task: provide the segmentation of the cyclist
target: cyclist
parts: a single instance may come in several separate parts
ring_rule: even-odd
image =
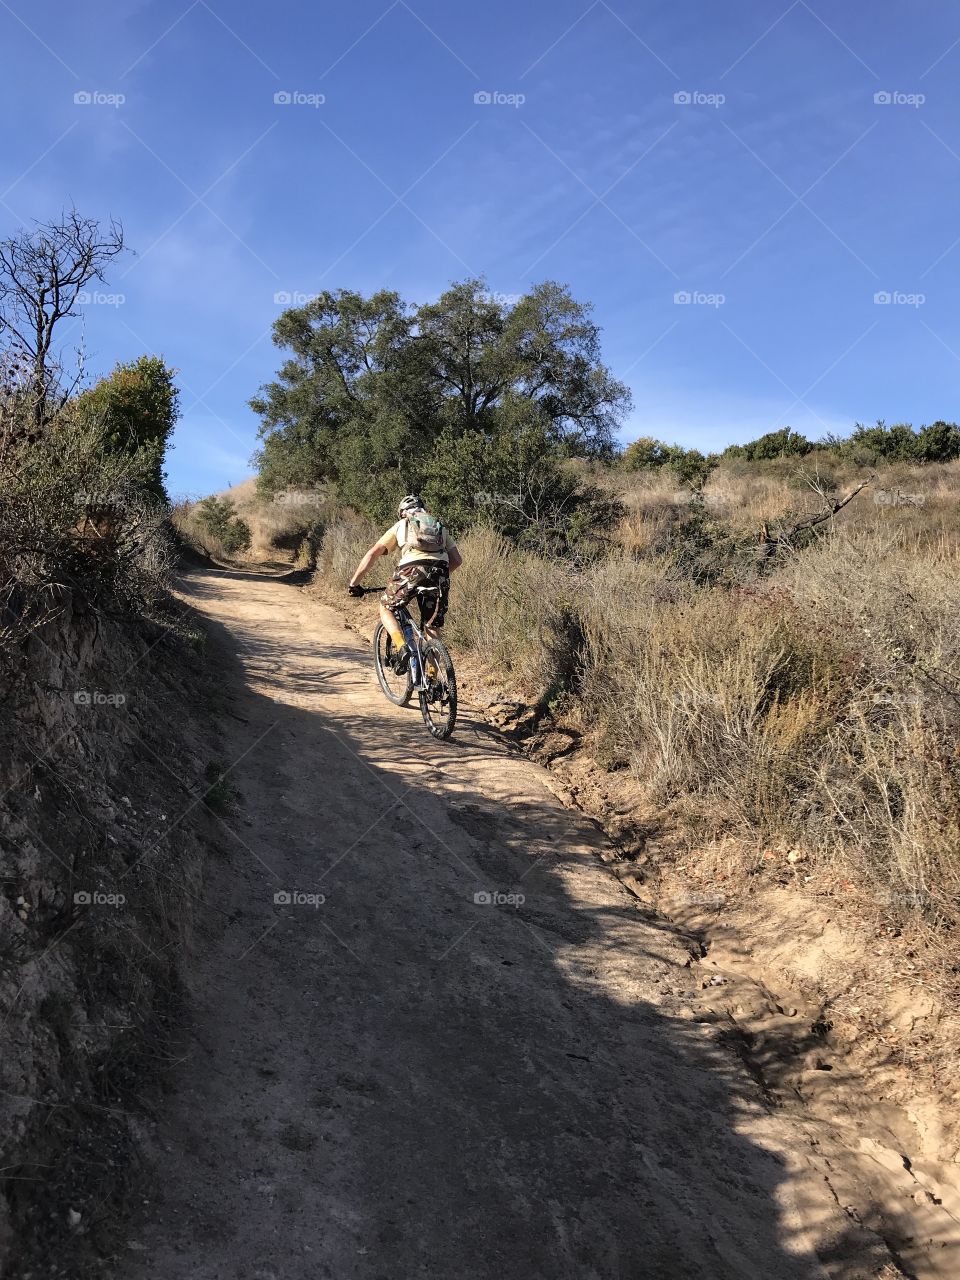
[[[396,550],[401,553],[397,566],[386,587],[380,603],[380,618],[392,641],[395,655],[393,665],[400,674],[406,670],[408,655],[404,638],[395,610],[407,605],[425,587],[437,589],[420,595],[421,624],[427,634],[436,635],[443,624],[448,603],[449,573],[461,566],[462,558],[452,537],[440,521],[428,512],[420,495],[407,495],[398,505],[398,521],[367,551],[350,580],[348,589],[352,595],[362,595],[361,581],[377,558]]]

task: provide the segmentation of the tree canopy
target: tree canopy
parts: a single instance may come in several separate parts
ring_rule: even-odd
[[[546,281],[510,305],[490,295],[481,279],[456,283],[434,302],[408,307],[395,292],[381,291],[368,297],[344,290],[322,293],[304,306],[287,310],[274,324],[274,344],[289,353],[277,376],[250,401],[261,418],[260,485],[264,493],[333,481],[345,502],[380,519],[391,513],[399,493],[422,490],[429,501],[463,525],[499,506],[503,519],[521,525],[543,521],[545,509],[572,513],[595,496],[563,474],[562,460],[574,457],[610,458],[614,435],[630,405],[629,392],[601,362],[599,332],[586,305],[575,301],[567,287]]]

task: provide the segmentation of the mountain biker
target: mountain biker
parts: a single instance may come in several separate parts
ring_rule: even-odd
[[[433,587],[436,591],[420,595],[421,624],[428,635],[436,635],[443,624],[448,603],[449,573],[461,566],[462,558],[452,537],[439,520],[427,511],[421,496],[408,494],[398,505],[398,521],[367,551],[350,580],[348,589],[352,595],[363,595],[360,582],[377,558],[396,550],[401,552],[400,558],[381,598],[379,615],[393,643],[395,670],[404,671],[408,656],[406,644],[395,610],[408,605],[422,587]]]

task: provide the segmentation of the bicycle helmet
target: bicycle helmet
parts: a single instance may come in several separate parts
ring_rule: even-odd
[[[412,511],[424,509],[424,503],[422,498],[417,495],[407,495],[401,501],[398,508],[398,518],[402,519]]]

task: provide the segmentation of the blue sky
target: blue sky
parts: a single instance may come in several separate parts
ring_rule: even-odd
[[[484,274],[492,291],[513,296],[541,278],[558,279],[594,305],[607,363],[632,387],[636,404],[623,438],[647,434],[709,449],[787,424],[814,437],[864,421],[955,420],[960,318],[952,296],[960,266],[960,124],[955,87],[960,64],[960,8],[946,0],[827,5],[825,0],[631,3],[621,0],[489,0],[484,6],[427,0],[358,0],[351,6],[244,0],[117,0],[107,7],[0,0],[5,71],[0,90],[8,130],[0,167],[0,235],[73,203],[86,215],[121,218],[132,249],[73,328],[94,374],[150,350],[179,368],[183,411],[168,469],[173,492],[205,493],[248,475],[258,424],[245,402],[279,364],[269,333],[283,295],[309,295],[323,288],[393,288],[414,303],[433,297],[453,279]]]

